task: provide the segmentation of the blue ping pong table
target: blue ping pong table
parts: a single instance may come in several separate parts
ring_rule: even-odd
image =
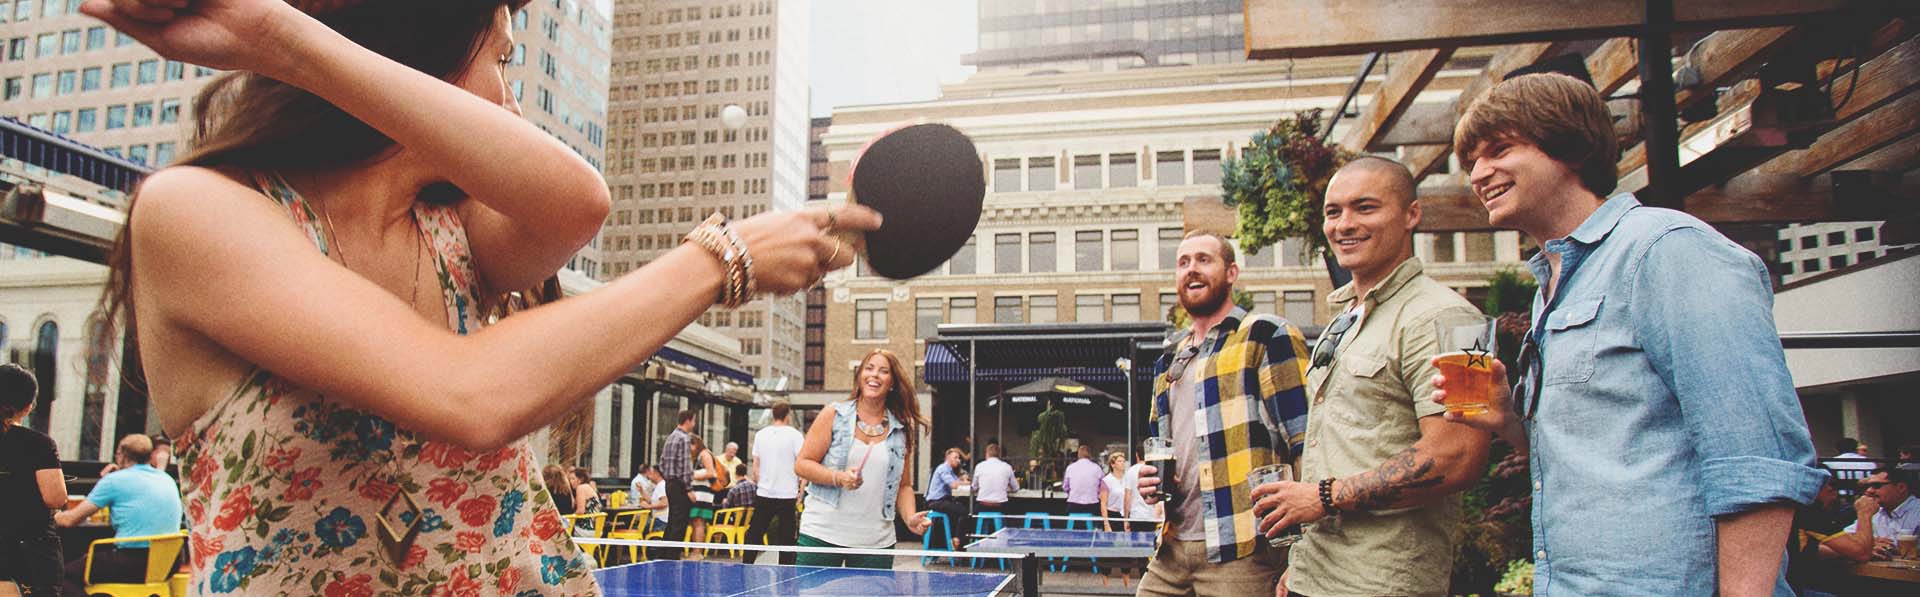
[[[1152,558],[1155,547],[1156,532],[1130,532],[1006,527],[966,547],[969,551],[1028,554],[1044,557]]]
[[[597,570],[595,574],[604,595],[612,597],[669,595],[678,596],[867,596],[872,597],[917,595],[995,597],[1014,591],[1013,576],[1005,574],[909,571],[740,564],[731,562],[655,560]]]

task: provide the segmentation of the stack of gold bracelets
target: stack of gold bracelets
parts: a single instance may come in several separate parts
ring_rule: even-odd
[[[695,244],[707,250],[722,262],[726,270],[726,278],[716,302],[728,308],[737,308],[752,300],[756,293],[756,284],[753,274],[753,261],[738,233],[729,226],[726,217],[717,212],[712,214],[700,225],[687,234],[684,240]]]

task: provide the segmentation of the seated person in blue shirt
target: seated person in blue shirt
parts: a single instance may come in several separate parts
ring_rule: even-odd
[[[969,528],[969,506],[961,496],[956,496],[953,489],[969,487],[970,482],[963,464],[964,452],[957,446],[946,450],[943,463],[936,468],[930,477],[925,495],[929,509],[947,515],[950,525],[948,530],[957,534]],[[959,550],[963,542],[957,537],[949,537],[950,547]]]
[[[1920,534],[1920,501],[1913,498],[1914,472],[1908,470],[1881,468],[1861,483],[1862,495],[1853,503],[1858,519],[1844,529],[1844,533],[1835,535],[1821,544],[1823,553],[1828,551],[1856,562],[1863,562],[1873,559],[1885,560],[1890,558],[1898,534]]]
[[[115,463],[120,469],[104,476],[82,502],[55,515],[55,523],[61,527],[76,527],[101,508],[110,508],[110,518],[116,537],[135,537],[172,533],[182,530],[182,506],[180,489],[174,479],[149,464],[154,443],[147,435],[131,433],[119,442]],[[139,582],[147,566],[147,543],[137,542],[96,549],[94,556],[92,582]],[[86,561],[83,557],[66,564],[66,595],[82,595]]]

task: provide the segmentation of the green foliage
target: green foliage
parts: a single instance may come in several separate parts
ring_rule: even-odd
[[[1503,594],[1516,595],[1531,595],[1533,590],[1534,563],[1529,560],[1514,560],[1509,563],[1506,571],[1500,582],[1495,585],[1495,590]]]
[[[1030,435],[1029,448],[1036,458],[1046,462],[1059,455],[1065,440],[1069,436],[1070,432],[1067,426],[1065,413],[1055,408],[1053,402],[1049,400],[1047,406],[1036,418],[1039,427]]]
[[[1321,208],[1328,181],[1336,170],[1357,155],[1334,144],[1325,143],[1316,136],[1321,127],[1321,109],[1312,109],[1280,120],[1268,131],[1255,134],[1237,157],[1223,162],[1222,190],[1225,204],[1236,209],[1238,216],[1237,234],[1243,252],[1252,253],[1288,238],[1304,238],[1302,258],[1314,255],[1327,256],[1327,247],[1320,231],[1322,219]]]
[[[1191,318],[1187,313],[1184,308],[1177,304],[1167,307],[1166,320],[1177,330],[1185,328],[1191,325]],[[1235,289],[1232,296],[1234,304],[1249,311],[1253,310],[1253,303],[1251,294],[1243,290]]]
[[[1538,286],[1530,274],[1524,274],[1517,270],[1509,268],[1497,271],[1488,279],[1489,287],[1487,296],[1483,305],[1483,312],[1490,316],[1497,316],[1505,313],[1529,311]]]

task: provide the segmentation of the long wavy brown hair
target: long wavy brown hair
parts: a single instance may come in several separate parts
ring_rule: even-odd
[[[237,71],[220,76],[197,95],[192,105],[195,118],[193,147],[177,164],[213,168],[231,172],[309,173],[335,171],[374,163],[392,156],[397,146],[392,138],[309,91],[256,73]],[[358,2],[338,0],[299,0],[292,3],[357,44],[411,68],[451,82],[476,60],[501,8],[517,11],[531,0],[418,0]],[[131,226],[125,226],[107,257],[110,272],[100,303],[110,335],[118,335],[117,325],[125,325],[131,349],[137,350],[137,317],[130,307],[132,255]],[[464,192],[444,181],[424,188],[418,200],[434,203],[453,203],[465,198]],[[519,294],[529,303],[558,299],[557,278]],[[491,290],[483,309],[498,316],[509,314],[507,294]],[[137,189],[125,210],[131,214],[139,195]],[[137,367],[127,367],[124,376],[137,380]]]
[[[848,398],[857,402],[861,393],[860,369],[876,355],[884,357],[888,363],[893,381],[885,399],[885,409],[907,427],[907,446],[909,455],[916,453],[918,438],[930,425],[919,411],[911,371],[904,369],[898,356],[890,350],[876,348],[860,360],[861,367],[854,370],[854,387]]]

